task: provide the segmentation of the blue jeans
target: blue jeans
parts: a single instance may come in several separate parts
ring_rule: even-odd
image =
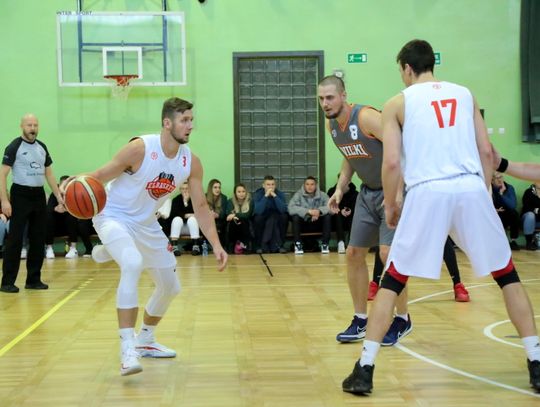
[[[9,219],[5,224],[1,219],[0,222],[0,246],[3,246],[5,238],[6,235],[9,230]]]
[[[522,215],[523,229],[524,236],[525,235],[531,235],[535,233],[535,229],[540,227],[540,222],[536,222],[536,215],[532,212],[527,212]]]

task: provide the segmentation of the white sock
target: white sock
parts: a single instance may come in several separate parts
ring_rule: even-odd
[[[522,340],[527,356],[530,361],[540,360],[540,344],[539,337],[537,336],[530,336],[528,337],[523,337]]]
[[[406,321],[408,321],[408,314],[396,314],[396,316],[405,320]]]
[[[375,359],[380,348],[380,343],[368,340],[363,340],[363,348],[360,361],[360,366],[370,365],[374,365]]]
[[[143,342],[148,341],[153,341],[154,339],[154,331],[156,327],[155,325],[147,325],[143,323],[139,332],[138,336],[138,340]]]
[[[122,328],[120,329],[119,330],[119,334],[122,342],[129,341],[134,341],[135,336],[134,332],[134,328]]]
[[[361,319],[367,319],[368,315],[367,317],[367,314],[361,313],[355,313],[355,316]]]

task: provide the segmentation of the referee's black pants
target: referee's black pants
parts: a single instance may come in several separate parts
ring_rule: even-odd
[[[26,284],[35,284],[41,282],[41,270],[43,262],[46,231],[46,199],[43,187],[29,187],[16,184],[12,184],[10,192],[10,200],[12,208],[12,215],[10,219],[10,225],[9,234],[5,244],[2,268],[2,285],[13,285],[17,277],[20,265],[20,259],[23,241],[23,236],[26,224],[28,224],[28,239],[29,245],[27,255],[27,271]]]

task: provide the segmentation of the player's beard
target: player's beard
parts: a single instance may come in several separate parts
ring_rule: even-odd
[[[326,114],[326,111],[325,113],[325,117],[328,119],[336,119],[341,113],[343,109],[343,106],[341,106],[337,112],[333,114]]]
[[[178,144],[183,145],[181,144],[186,144],[188,143],[188,139],[187,138],[185,139],[180,138],[175,135],[176,131],[176,127],[174,124],[173,126],[170,133],[171,133],[171,136]],[[188,138],[190,137],[188,136],[187,136]]]

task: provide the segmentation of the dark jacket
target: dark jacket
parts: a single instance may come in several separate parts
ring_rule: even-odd
[[[540,211],[540,210],[535,212],[535,209],[540,209],[540,197],[537,196],[535,192],[537,192],[534,183],[530,187],[525,190],[522,199],[522,214],[529,212],[535,213]],[[540,217],[538,213],[536,215],[537,221]]]
[[[265,191],[263,187],[261,187],[254,192],[252,196],[254,204],[254,215],[263,215],[275,213],[287,213],[287,206],[286,199],[284,193],[277,189],[275,191],[277,197],[265,197]]]
[[[500,189],[492,184],[492,197],[495,208],[503,208],[507,210],[516,210],[517,206],[517,200],[515,190],[513,186],[508,184],[504,182],[506,188],[505,192],[501,195],[499,191]]]
[[[173,219],[175,217],[180,217],[185,220],[187,214],[194,214],[193,204],[192,206],[191,198],[189,198],[187,205],[184,205],[183,197],[181,193],[172,199],[171,208],[169,219]]]
[[[354,211],[357,197],[358,196],[358,192],[354,183],[350,182],[348,186],[349,188],[347,193],[343,194],[342,199],[339,205],[340,209],[348,208]],[[329,189],[327,193],[330,198],[334,194],[336,189],[336,185],[335,185]]]
[[[225,222],[227,214],[227,202],[228,200],[226,195],[222,194],[220,195],[221,203],[221,209],[216,220],[216,223],[223,222]],[[215,207],[211,204],[213,203],[208,202],[209,206],[211,210],[215,211]]]
[[[251,200],[249,206],[249,210],[246,212],[234,212],[234,204],[232,198],[227,201],[226,216],[227,216],[232,213],[234,213],[236,217],[243,221],[248,220],[250,219],[253,213],[254,206],[253,204],[253,200]]]

